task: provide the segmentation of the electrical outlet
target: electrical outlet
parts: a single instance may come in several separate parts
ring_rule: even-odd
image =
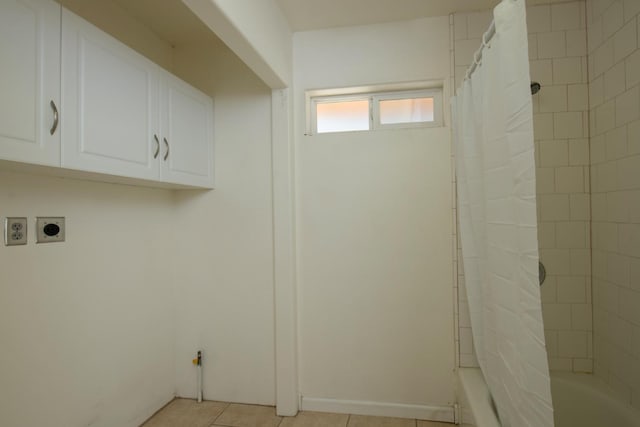
[[[62,242],[65,241],[65,217],[36,217],[36,243]]]
[[[21,245],[27,245],[27,217],[7,217],[5,220],[5,226],[4,230],[5,244],[6,246]]]

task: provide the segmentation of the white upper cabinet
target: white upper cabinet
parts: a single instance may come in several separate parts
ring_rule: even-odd
[[[213,102],[211,98],[171,74],[101,30],[51,0],[0,0],[0,160],[56,167],[76,171],[73,176],[114,181],[109,177],[131,178],[128,182],[174,187],[213,188]]]
[[[60,130],[57,117],[60,103],[60,6],[55,2],[36,0],[0,0],[0,158],[7,160],[53,166],[60,166]]]
[[[62,10],[62,107],[64,114],[62,125],[63,144],[62,149],[62,166],[66,168],[137,178],[158,180],[159,174],[158,152],[160,148],[159,119],[159,71],[157,66],[145,58],[69,11]]]
[[[161,105],[162,141],[163,145],[162,156],[161,177],[163,181],[179,184],[197,185],[213,189],[214,178],[213,172],[213,107],[212,99],[166,72],[163,79]]]

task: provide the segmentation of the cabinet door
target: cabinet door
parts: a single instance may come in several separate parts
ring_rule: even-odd
[[[177,184],[190,185],[208,188],[213,188],[214,183],[213,156],[213,102],[210,97],[195,89],[174,76],[165,73],[164,78],[161,109],[162,113],[163,144],[162,155],[161,177],[163,181]]]
[[[159,162],[154,156],[159,150],[159,126],[158,97],[159,90],[158,67],[148,60],[74,14],[62,9],[62,107],[65,118],[62,122],[62,166],[66,168],[144,179],[159,179]]]
[[[52,1],[46,0],[1,0],[0,5],[0,158],[15,161],[56,166],[60,166],[60,129],[54,126],[54,110],[51,106],[52,101],[58,109],[60,104],[60,6]]]

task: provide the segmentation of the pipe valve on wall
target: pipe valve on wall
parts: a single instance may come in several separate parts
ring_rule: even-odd
[[[203,393],[202,388],[203,390],[202,377],[202,350],[198,350],[196,358],[192,359],[192,363],[196,366],[197,372],[197,401],[198,403],[202,402]]]

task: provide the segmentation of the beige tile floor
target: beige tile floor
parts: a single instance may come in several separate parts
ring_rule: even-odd
[[[218,426],[241,427],[453,427],[453,424],[420,420],[341,414],[309,412],[301,412],[295,417],[282,417],[276,416],[275,407],[253,405],[249,405],[207,401],[199,403],[189,399],[175,399],[144,423],[142,427],[207,427]]]

